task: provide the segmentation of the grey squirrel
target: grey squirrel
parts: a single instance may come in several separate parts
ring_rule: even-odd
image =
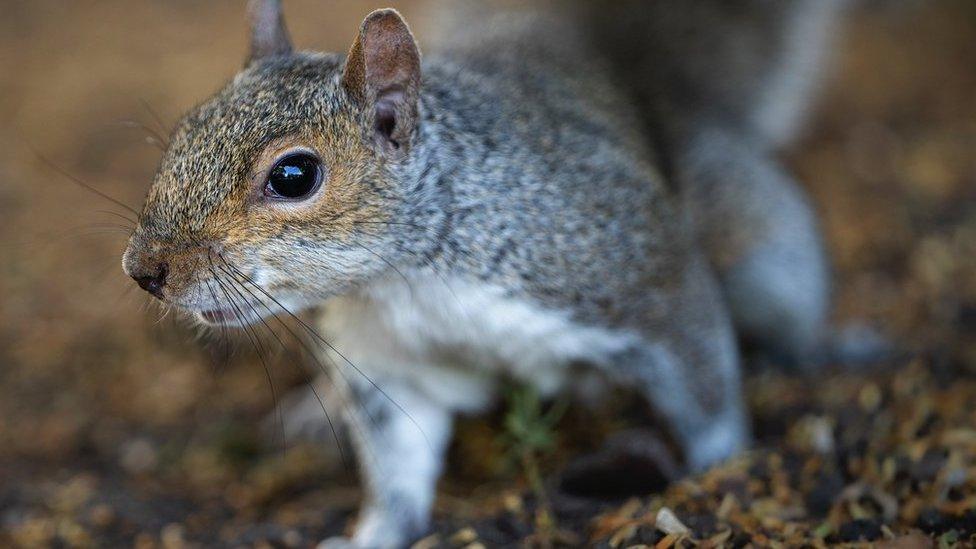
[[[366,16],[347,55],[293,52],[278,0],[251,0],[251,52],[246,67],[226,87],[184,117],[174,132],[123,258],[124,269],[145,290],[207,324],[245,326],[314,307],[314,341],[328,372],[324,384],[340,403],[357,454],[367,495],[353,537],[327,540],[328,547],[398,547],[426,531],[454,415],[480,412],[492,404],[504,379],[530,384],[545,396],[604,384],[634,387],[666,420],[693,471],[704,468],[747,447],[749,435],[741,390],[736,333],[757,338],[772,353],[809,363],[828,331],[828,271],[814,216],[802,193],[770,157],[771,149],[788,137],[806,102],[839,2],[818,0],[665,0],[585,5],[574,2],[501,12],[485,6],[455,7],[453,22],[445,22],[442,54],[424,57],[404,19],[390,8]]]

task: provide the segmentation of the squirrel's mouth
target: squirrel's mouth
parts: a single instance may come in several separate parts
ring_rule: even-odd
[[[204,309],[195,307],[188,310],[203,324],[212,326],[231,327],[243,327],[258,323],[280,312],[284,312],[294,315],[292,311],[297,309],[289,309],[287,298],[278,298],[270,304],[263,301],[257,302],[239,302],[235,305],[224,307],[222,303],[215,303],[209,304],[209,308]]]
[[[200,311],[198,314],[205,322],[213,324],[227,324],[238,323],[240,320],[238,315],[233,310],[219,309]]]
[[[205,323],[210,325],[221,326],[242,327],[259,321],[262,318],[257,314],[231,309],[212,309],[200,311],[196,313],[199,319]]]
[[[244,327],[261,321],[265,315],[258,314],[257,308],[245,307],[240,308],[226,309],[222,308],[199,310],[195,313],[198,319],[207,325],[229,327]]]

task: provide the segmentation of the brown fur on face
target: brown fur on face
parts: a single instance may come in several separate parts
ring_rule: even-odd
[[[153,272],[163,262],[170,268],[163,294],[165,300],[196,311],[214,304],[207,283],[215,274],[228,276],[224,260],[271,291],[280,289],[300,293],[302,298],[334,292],[371,272],[371,262],[362,249],[383,236],[383,222],[393,216],[397,206],[395,184],[388,172],[386,159],[374,148],[369,112],[350,98],[340,83],[342,66],[337,55],[298,54],[259,61],[237,76],[227,87],[186,116],[175,130],[124,258],[125,270],[131,275]],[[293,149],[310,150],[322,161],[323,185],[310,199],[299,202],[281,202],[265,196],[263,190],[268,172],[281,155]]]

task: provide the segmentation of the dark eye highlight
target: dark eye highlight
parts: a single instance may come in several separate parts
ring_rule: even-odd
[[[313,155],[301,152],[288,155],[278,161],[270,171],[264,189],[264,194],[272,198],[294,200],[305,198],[314,192],[322,181],[322,170],[319,160]]]

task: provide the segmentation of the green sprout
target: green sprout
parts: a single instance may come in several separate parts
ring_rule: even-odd
[[[556,428],[568,406],[566,400],[560,400],[546,409],[535,389],[525,386],[514,386],[507,392],[508,410],[504,420],[505,432],[505,443],[513,459],[519,464],[528,483],[538,502],[537,514],[535,518],[538,538],[541,546],[546,547],[552,546],[552,541],[558,531],[540,470],[541,457],[555,450],[557,439]]]

